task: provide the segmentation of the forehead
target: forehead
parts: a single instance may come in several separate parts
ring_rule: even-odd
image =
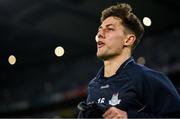
[[[111,16],[111,17],[106,18],[103,22],[102,20],[101,26],[105,26],[111,24],[117,26],[122,26],[121,22],[122,24],[122,20],[120,18],[114,17]]]

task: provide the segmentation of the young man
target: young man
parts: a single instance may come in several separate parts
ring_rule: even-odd
[[[97,46],[97,57],[103,59],[104,65],[99,71],[94,79],[89,83],[88,90],[88,96],[86,102],[81,102],[78,106],[81,111],[79,117],[83,118],[94,117],[113,118],[150,117],[180,117],[180,97],[178,93],[173,85],[170,81],[163,73],[155,71],[146,67],[142,65],[137,64],[131,56],[132,52],[139,41],[143,35],[144,29],[140,21],[132,12],[130,5],[126,4],[118,4],[109,7],[102,12],[101,20],[101,24],[99,28],[96,36]]]

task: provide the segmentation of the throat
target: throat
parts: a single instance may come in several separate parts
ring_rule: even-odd
[[[111,70],[109,71],[105,71],[104,73],[104,77],[110,77],[116,74],[116,72]]]
[[[110,77],[116,74],[117,71],[121,66],[129,57],[119,57],[121,58],[117,58],[115,61],[115,59],[111,60],[108,60],[104,61],[104,77]]]
[[[120,64],[116,64],[115,62],[111,63],[113,62],[105,62],[104,71],[104,77],[110,77],[116,74],[116,72],[120,66]]]

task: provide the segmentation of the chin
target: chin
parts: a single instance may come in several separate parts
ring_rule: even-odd
[[[102,55],[97,53],[97,55],[96,53],[97,58],[102,58],[104,56]]]
[[[101,58],[101,55],[96,54],[97,58]]]
[[[103,60],[107,60],[109,56],[104,55],[100,54],[95,55],[98,56],[96,57]]]
[[[104,54],[103,54],[99,52],[97,52],[96,55],[98,58],[104,57]]]

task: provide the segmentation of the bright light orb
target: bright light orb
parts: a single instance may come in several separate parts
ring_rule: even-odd
[[[151,26],[152,23],[150,18],[146,17],[144,17],[143,20],[143,24],[146,26]]]
[[[8,59],[9,64],[14,65],[16,62],[16,57],[14,55],[10,55]]]
[[[57,57],[60,57],[64,55],[64,48],[60,46],[56,47],[54,52]]]

